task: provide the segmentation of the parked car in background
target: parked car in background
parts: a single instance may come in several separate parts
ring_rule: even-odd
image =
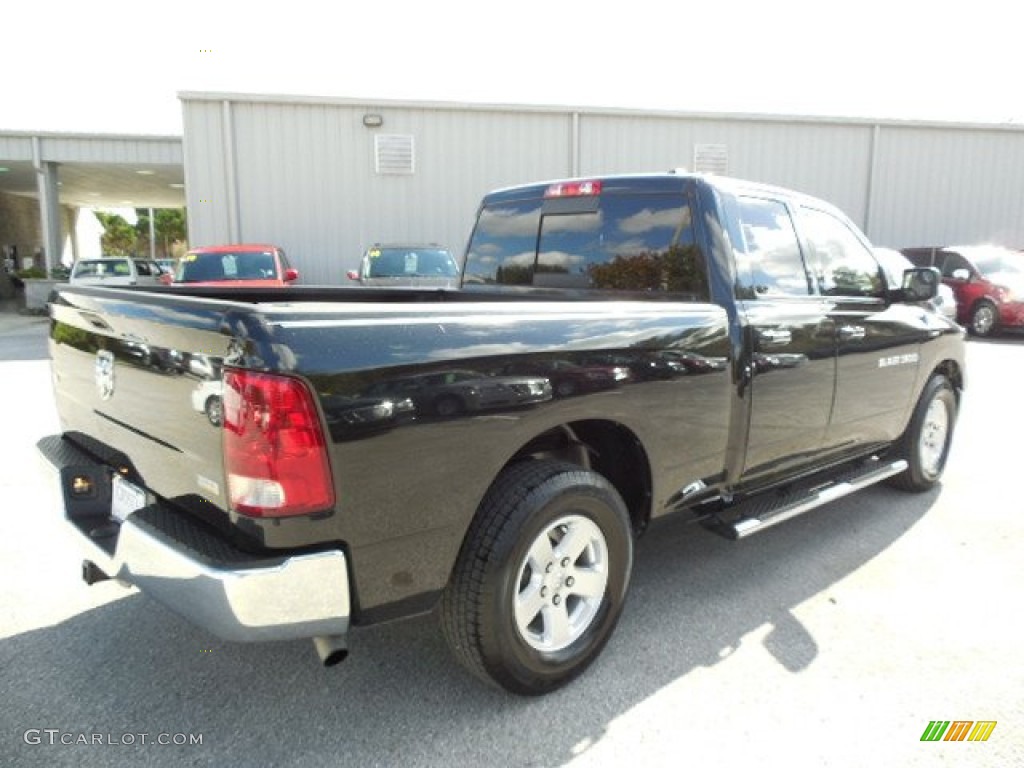
[[[980,337],[989,336],[1002,329],[1024,328],[1024,254],[996,245],[960,246],[903,248],[902,252],[915,266],[933,266],[939,269],[944,283],[951,287],[956,296],[958,320],[973,334]]]
[[[627,366],[604,363],[578,363],[564,359],[538,358],[530,361],[518,361],[504,365],[500,370],[503,375],[527,375],[543,377],[549,380],[555,396],[561,398],[608,389],[632,381],[632,374]]]
[[[439,372],[388,379],[371,386],[364,394],[369,397],[409,398],[415,406],[417,415],[426,416],[432,415],[445,418],[492,409],[510,408],[543,402],[552,399],[552,388],[548,380],[542,377],[490,375],[468,370],[447,370]]]
[[[172,282],[177,283],[242,287],[266,287],[290,285],[298,279],[299,273],[289,262],[283,250],[278,246],[267,244],[236,244],[230,245],[200,247],[189,250],[178,263]]]
[[[905,270],[914,268],[915,264],[899,251],[891,248],[875,247],[874,252],[886,275],[887,281],[890,287],[900,287],[903,283]],[[938,295],[924,304],[955,322],[957,319],[957,305],[955,293],[951,287],[943,283],[939,288]]]
[[[155,261],[147,259],[135,259],[128,257],[104,257],[93,259],[80,259],[73,265],[68,281],[73,284],[85,284],[115,286],[142,285],[159,285],[164,272]]]
[[[375,244],[366,250],[362,257],[359,268],[348,272],[347,277],[364,285],[397,287],[406,286],[456,288],[459,283],[460,269],[458,261],[447,248],[434,244],[393,244],[387,245]]]

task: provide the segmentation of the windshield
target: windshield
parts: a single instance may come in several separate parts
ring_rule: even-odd
[[[264,280],[276,278],[276,268],[273,253],[268,251],[260,252],[247,251],[235,252],[188,253],[184,256],[178,266],[174,281],[183,283],[194,282],[249,280]]]
[[[368,264],[365,276],[371,278],[388,277],[457,277],[459,273],[458,265],[452,255],[446,249],[432,248],[396,248],[383,247],[370,249],[367,256]]]
[[[988,276],[999,274],[1017,276],[1024,275],[1024,254],[1019,254],[1008,251],[991,251],[974,259],[976,269],[983,275]]]
[[[102,260],[81,260],[76,263],[74,270],[74,276],[79,277],[122,276],[127,276],[131,274],[130,266],[127,260],[115,260],[106,259]]]

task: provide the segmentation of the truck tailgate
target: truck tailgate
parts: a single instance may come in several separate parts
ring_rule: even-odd
[[[72,293],[72,300],[51,304],[50,352],[57,409],[65,435],[88,448],[93,442],[118,448],[129,460],[136,477],[146,488],[166,498],[200,496],[221,509],[226,508],[219,427],[206,411],[207,401],[219,395],[221,363],[232,337],[224,332],[225,313],[201,301],[186,312],[175,297],[163,297],[135,292],[85,290]]]

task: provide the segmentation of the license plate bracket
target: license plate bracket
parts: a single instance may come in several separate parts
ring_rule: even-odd
[[[123,522],[128,515],[147,505],[147,495],[145,490],[124,479],[121,475],[116,474],[112,476],[111,509],[111,517],[119,522]]]

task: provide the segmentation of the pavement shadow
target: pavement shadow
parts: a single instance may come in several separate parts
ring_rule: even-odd
[[[48,338],[49,322],[46,316],[0,312],[0,362],[13,361],[34,361],[48,359]]]
[[[156,751],[137,746],[90,748],[90,760],[138,764],[140,758],[193,765],[559,765],[599,742],[614,719],[697,669],[716,665],[760,626],[773,625],[763,645],[785,669],[796,673],[815,663],[819,650],[815,639],[793,614],[793,608],[852,573],[906,533],[933,506],[939,491],[917,497],[875,487],[735,544],[713,536],[677,517],[657,522],[639,544],[629,600],[615,637],[591,669],[571,686],[541,699],[519,698],[486,688],[458,667],[449,653],[433,615],[357,631],[350,636],[351,657],[339,667],[322,670],[308,641],[257,645],[225,644],[197,631],[183,620],[136,593],[61,623],[0,641],[5,697],[0,713],[0,765],[81,765],[84,753],[71,747],[25,745],[22,734],[28,728],[57,728],[67,732],[203,733],[202,746],[163,747]]]

